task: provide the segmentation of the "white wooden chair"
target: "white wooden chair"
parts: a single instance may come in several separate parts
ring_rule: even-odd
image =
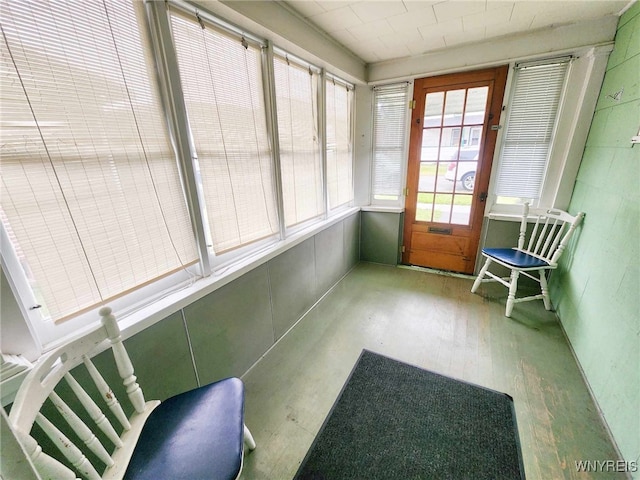
[[[563,211],[555,209],[529,209],[529,204],[525,203],[522,216],[517,247],[513,248],[486,248],[481,251],[486,260],[470,291],[474,294],[482,282],[498,281],[509,289],[506,307],[505,316],[510,317],[515,303],[534,300],[542,299],[546,310],[551,310],[551,304],[548,293],[546,271],[557,268],[558,261],[576,228],[584,216],[584,212],[573,216]],[[541,294],[516,298],[518,281],[520,274],[524,275],[538,282],[541,288]],[[488,271],[493,262],[511,270],[510,277],[501,277]],[[533,223],[533,228],[527,242],[527,227],[529,223]],[[538,271],[538,278],[531,274]]]
[[[119,328],[110,308],[101,308],[102,325],[84,336],[51,352],[38,361],[21,386],[9,415],[9,422],[42,478],[60,480],[81,478],[94,480],[99,479],[237,479],[242,469],[244,445],[253,450],[256,444],[244,423],[244,386],[239,378],[228,378],[173,397],[162,402],[145,400],[122,340]],[[90,358],[103,349],[105,342],[109,345],[133,411],[129,417],[111,389]],[[71,374],[71,370],[83,362],[95,387],[85,390]],[[45,452],[35,439],[32,430],[34,422],[44,431],[59,452]],[[54,426],[54,421],[46,418],[41,410],[48,398],[65,421]],[[65,402],[54,389],[63,378],[74,395]],[[103,401],[92,398],[89,392],[96,387]]]

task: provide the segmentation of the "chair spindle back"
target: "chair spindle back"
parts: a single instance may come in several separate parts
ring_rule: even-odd
[[[568,243],[571,236],[584,215],[582,212],[574,216],[562,211],[554,209],[530,209],[528,204],[525,204],[523,217],[521,222],[517,249],[546,261],[551,265],[555,266]],[[528,225],[533,221],[533,227],[527,241],[526,241]]]
[[[119,328],[110,308],[106,307],[100,310],[102,325],[87,334],[51,352],[39,361],[25,379],[17,395],[9,416],[9,420],[42,478],[49,478],[65,480],[80,477],[95,480],[106,478],[121,478],[146,418],[160,401],[145,402],[143,393],[137,381],[132,364],[123,344]],[[121,379],[134,413],[129,418],[112,389],[91,360],[92,356],[107,348],[111,348],[117,371]],[[84,365],[102,400],[94,399],[74,377],[70,371],[81,364]],[[33,424],[38,425],[59,451],[45,453],[32,435]],[[65,422],[57,425],[43,414],[42,409],[48,398]],[[63,379],[75,398],[64,400],[54,389]],[[102,410],[106,406],[117,421],[115,427]],[[94,434],[94,426],[102,432],[100,436],[108,440],[104,443]],[[54,457],[65,458],[75,471]],[[97,458],[93,465],[89,458]],[[80,440],[75,443],[69,436]]]

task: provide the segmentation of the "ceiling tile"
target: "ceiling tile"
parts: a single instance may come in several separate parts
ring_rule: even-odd
[[[338,42],[347,47],[351,47],[353,45],[357,45],[359,41],[358,41],[348,29],[339,30],[331,33],[331,37],[337,40]]]
[[[363,23],[359,17],[353,12],[349,6],[343,7],[310,17],[311,20],[327,32],[331,32],[359,25]]]
[[[375,38],[369,41],[365,42],[358,42],[357,46],[354,50],[357,54],[367,62],[380,61],[384,59],[381,53],[386,47],[381,43],[379,39]]]
[[[418,30],[414,28],[415,29],[409,29],[403,32],[396,32],[391,34],[383,35],[379,36],[380,41],[387,47],[391,48],[396,47],[402,45],[410,45],[414,43],[421,43],[425,41],[422,36]]]
[[[451,20],[424,27],[419,27],[418,29],[422,36],[426,39],[433,37],[441,36],[463,32],[463,26],[461,18]]]
[[[443,2],[433,5],[433,9],[437,18],[438,22],[444,22],[453,19],[462,17],[462,16],[485,11],[485,1],[458,1],[448,0]]]
[[[509,5],[504,8],[495,8],[491,10],[474,14],[466,15],[462,18],[464,31],[468,31],[483,27],[490,27],[496,25],[508,24],[510,21],[513,8],[513,5]]]
[[[433,37],[428,40],[428,42],[424,40],[421,42],[417,42],[407,45],[412,55],[421,55],[429,52],[435,50],[441,49],[446,47],[443,36],[438,37]]]
[[[614,1],[584,1],[580,2],[570,1],[559,1],[551,4],[546,8],[536,12],[534,20],[532,24],[532,28],[540,28],[554,24],[575,23],[587,20],[616,14],[619,9],[620,2]]]
[[[419,10],[427,8],[431,8],[434,4],[443,2],[440,0],[433,1],[421,0],[403,0],[403,2],[407,11],[412,11]]]
[[[404,14],[389,17],[387,20],[394,30],[398,32],[402,32],[408,29],[421,27],[433,24],[437,22],[433,9],[429,6],[429,7],[413,10]]]
[[[499,9],[511,7],[512,9],[516,3],[520,3],[518,1],[514,2],[515,1],[493,0],[487,0],[486,7],[486,11],[490,11],[494,9]]]
[[[536,2],[530,1],[517,1],[514,5],[513,13],[514,17],[517,16],[523,17],[524,16],[531,17],[535,16],[539,12],[549,8],[548,4],[546,7]]]
[[[318,2],[311,0],[295,0],[287,2],[287,3],[305,18],[320,14],[326,11]]]
[[[447,47],[474,42],[483,41],[486,37],[486,31],[485,27],[481,27],[473,29],[467,31],[448,34],[445,34],[444,37],[445,43]]]
[[[403,45],[398,47],[390,48],[383,47],[376,50],[376,54],[380,57],[381,60],[390,60],[396,58],[401,58],[413,55],[406,45]]]
[[[369,22],[404,13],[407,11],[403,3],[397,0],[395,1],[377,1],[365,2],[351,5],[352,10],[354,11],[363,22]]]
[[[373,37],[378,37],[385,34],[395,33],[393,29],[385,19],[375,21],[351,27],[347,29],[356,39],[363,40],[369,39]]]
[[[363,1],[365,0],[353,0],[349,1],[333,0],[325,0],[323,1],[321,0],[317,2],[327,11],[329,11],[344,8]],[[307,0],[300,0],[305,1]]]
[[[535,17],[536,10],[529,5],[525,5],[521,2],[516,2],[513,8],[510,23],[517,23],[522,24],[527,23],[530,27]]]
[[[504,36],[526,33],[532,29],[585,21],[617,14],[630,0],[349,0],[345,1],[327,0],[290,0],[285,2],[365,62],[373,62],[410,55],[419,55],[452,46]]]
[[[492,26],[487,32],[487,38],[500,37],[498,36],[509,35],[527,32],[530,28],[533,18],[528,19],[515,21]]]

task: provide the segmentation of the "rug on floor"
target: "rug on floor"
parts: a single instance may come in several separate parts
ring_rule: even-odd
[[[525,479],[513,402],[509,395],[431,372],[369,351],[364,349],[347,381],[303,461],[294,480],[333,480],[364,479],[371,480],[420,479],[520,480]]]

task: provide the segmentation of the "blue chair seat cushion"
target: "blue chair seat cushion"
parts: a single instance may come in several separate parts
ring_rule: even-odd
[[[242,467],[244,420],[244,386],[239,378],[228,378],[172,397],[161,403],[152,413],[144,426],[124,478],[139,480],[181,479],[196,480],[212,479],[219,480],[231,480],[237,477]]]
[[[549,263],[526,253],[522,252],[512,248],[486,248],[481,251],[487,256],[500,261],[510,266],[523,269],[528,268],[550,267]]]

